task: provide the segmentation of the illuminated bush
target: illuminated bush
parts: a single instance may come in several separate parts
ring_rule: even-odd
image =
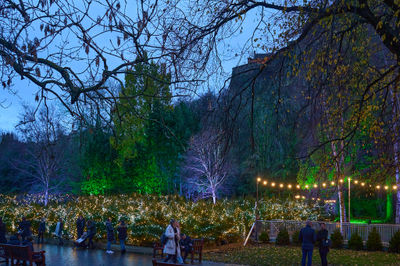
[[[65,237],[72,239],[76,237],[76,230],[75,221],[81,213],[86,220],[91,219],[97,223],[97,238],[101,240],[107,239],[104,223],[107,217],[111,217],[114,227],[123,218],[128,225],[128,235],[127,243],[137,245],[149,245],[155,241],[159,241],[161,235],[171,218],[179,219],[182,231],[193,238],[203,237],[206,241],[225,242],[237,242],[245,237],[254,221],[254,199],[231,200],[225,199],[217,201],[215,205],[210,201],[202,201],[192,202],[178,196],[163,196],[131,194],[133,195],[95,196],[66,196],[52,197],[49,205],[45,207],[36,203],[42,201],[34,196],[28,194],[24,197],[8,196],[0,196],[0,213],[7,225],[8,231],[15,231],[23,215],[32,221],[34,234],[37,234],[38,222],[42,216],[47,218],[47,233],[53,233],[58,218],[62,218],[65,224]],[[312,216],[315,221],[320,213],[317,208],[313,208],[302,201],[267,199],[259,201],[260,217],[265,220],[272,219],[305,220]]]

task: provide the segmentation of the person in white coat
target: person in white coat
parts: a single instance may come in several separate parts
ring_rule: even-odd
[[[178,227],[178,222],[173,219],[171,219],[170,223],[166,229],[165,234],[168,240],[167,241],[165,245],[163,250],[164,254],[168,254],[164,262],[168,262],[171,258],[173,263],[177,263],[177,258],[180,257],[180,248],[179,244],[180,236],[180,231]]]

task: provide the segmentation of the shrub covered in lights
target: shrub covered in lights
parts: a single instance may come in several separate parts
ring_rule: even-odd
[[[220,200],[214,205],[211,201],[202,201],[192,202],[178,196],[165,196],[132,194],[132,195],[98,196],[73,196],[54,198],[46,207],[40,204],[41,200],[31,196],[20,197],[0,195],[0,215],[6,223],[9,231],[15,231],[19,221],[25,216],[32,221],[33,230],[36,235],[40,218],[45,217],[47,221],[47,232],[53,233],[58,218],[62,218],[65,223],[65,237],[72,239],[76,236],[75,221],[81,213],[85,218],[94,220],[97,224],[97,239],[106,239],[106,233],[104,223],[107,217],[111,217],[115,227],[120,219],[124,219],[129,227],[128,244],[141,245],[149,245],[155,241],[159,241],[160,236],[172,217],[180,220],[182,231],[194,238],[201,237],[208,241],[216,241],[235,242],[245,237],[254,220],[254,199]],[[305,220],[309,219],[316,220],[319,216],[319,208],[307,205],[304,201],[268,199],[262,199],[259,204],[260,218],[267,220],[272,219]]]

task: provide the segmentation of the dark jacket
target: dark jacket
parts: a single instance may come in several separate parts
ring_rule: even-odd
[[[7,242],[6,235],[6,227],[4,223],[1,223],[0,226],[0,243],[5,243]]]
[[[88,222],[88,237],[93,237],[96,233],[96,226],[94,222],[90,222],[89,224]]]
[[[33,243],[30,241],[27,240],[23,241],[21,245],[24,246],[29,246],[30,250],[33,252],[34,252]]]
[[[180,242],[180,246],[185,248],[186,250],[190,251],[192,247],[193,243],[192,245],[192,241],[190,237],[188,236],[187,235],[185,239],[181,239]]]
[[[20,245],[20,241],[17,236],[13,235],[12,237],[11,235],[9,242],[8,240],[7,244],[14,245]]]
[[[79,232],[83,232],[86,224],[86,222],[84,218],[80,219],[78,218],[76,222],[77,231]]]
[[[112,225],[111,222],[107,221],[106,223],[107,239],[110,243],[111,242],[115,240],[114,237],[114,230]]]
[[[38,230],[39,232],[43,232],[43,234],[46,230],[46,223],[44,222],[40,222]]]
[[[319,243],[319,247],[321,250],[324,249],[329,250],[329,248],[328,247],[324,247],[322,243],[324,243],[322,242],[328,239],[328,231],[325,229],[322,230],[318,231],[317,236],[317,240]]]
[[[31,225],[30,221],[24,220],[26,221],[21,221],[18,228],[21,232],[21,235],[24,236],[31,236]]]
[[[302,248],[306,250],[312,250],[316,241],[316,235],[315,230],[310,227],[312,226],[307,225],[307,226],[301,229],[299,236],[299,240],[302,244]]]
[[[118,236],[119,240],[125,240],[127,237],[127,226],[125,225],[119,225],[117,229],[118,232]]]

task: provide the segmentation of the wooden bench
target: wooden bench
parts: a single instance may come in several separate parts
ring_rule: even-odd
[[[152,259],[153,266],[172,266],[183,265],[181,264],[169,263],[163,262],[159,262],[155,259]]]
[[[200,264],[202,261],[202,253],[204,241],[204,239],[192,239],[192,244],[193,244],[191,252],[191,261],[192,265],[194,263],[195,255],[198,255],[198,259]]]
[[[8,256],[7,256],[3,247],[0,247],[0,263],[7,263],[8,265]]]
[[[45,254],[44,256],[45,251],[33,252],[29,246],[21,246],[5,244],[0,244],[0,248],[4,251],[4,257],[6,260],[7,265],[10,260],[11,262],[11,266],[16,265],[14,261],[23,261],[25,266],[27,261],[29,264],[27,265],[32,266],[36,263],[36,265],[40,265],[45,266]]]
[[[192,248],[190,254],[191,258],[191,262],[193,265],[195,258],[195,257],[197,254],[199,263],[203,262],[202,261],[202,253],[204,241],[203,239],[192,239]],[[153,258],[157,258],[158,256],[161,258],[163,258],[163,245],[160,243],[156,242],[153,246]],[[180,248],[182,248],[181,253],[182,257],[183,255],[183,247]]]
[[[154,242],[153,249],[153,258],[155,258],[159,255],[162,259],[163,257],[163,245],[161,243],[157,242],[155,244]]]

